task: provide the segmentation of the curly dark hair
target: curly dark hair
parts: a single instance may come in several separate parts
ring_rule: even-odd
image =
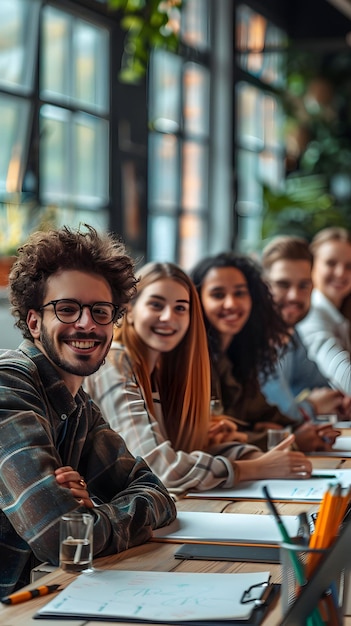
[[[250,315],[244,327],[238,334],[234,336],[226,354],[231,360],[233,374],[237,380],[243,384],[256,381],[259,372],[265,377],[273,371],[278,356],[278,352],[285,344],[289,332],[286,325],[276,308],[272,296],[268,287],[261,276],[261,269],[252,259],[229,252],[224,252],[214,256],[206,257],[195,266],[190,274],[199,294],[201,301],[201,291],[204,279],[209,271],[214,268],[232,267],[238,269],[245,276],[252,302],[252,307]],[[209,323],[204,312],[205,323],[207,331],[208,341],[211,356],[214,362],[219,354],[219,334]]]
[[[97,232],[91,225],[83,224],[84,231],[79,227],[76,231],[65,226],[59,229],[45,232],[36,232],[30,235],[26,243],[18,249],[18,256],[11,270],[9,278],[9,296],[12,314],[17,318],[16,325],[21,331],[24,337],[33,340],[26,323],[27,314],[30,309],[39,310],[44,301],[47,280],[51,275],[64,270],[76,270],[101,275],[111,286],[113,303],[119,306],[122,314],[124,308],[131,298],[135,295],[137,282],[134,273],[134,261],[126,253],[125,247],[120,238],[111,234]]]

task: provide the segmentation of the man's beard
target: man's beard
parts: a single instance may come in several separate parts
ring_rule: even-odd
[[[306,317],[306,316],[308,312],[309,311],[302,307],[299,307],[299,312],[294,311],[292,319],[290,314],[284,313],[284,309],[286,305],[280,305],[282,306],[278,307],[279,312],[288,326],[292,328]]]
[[[108,343],[105,351],[100,360],[96,363],[90,362],[91,355],[76,355],[80,362],[73,364],[71,362],[60,357],[43,323],[41,329],[40,341],[47,356],[55,366],[71,374],[83,377],[88,376],[98,370],[107,356],[112,340]],[[93,338],[91,337],[84,336],[84,340],[91,339]]]

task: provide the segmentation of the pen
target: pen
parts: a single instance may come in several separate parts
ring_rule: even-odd
[[[35,589],[27,590],[18,592],[8,596],[1,599],[1,603],[10,605],[24,602],[33,598],[49,594],[57,590],[61,586],[57,584],[51,585],[43,585]]]

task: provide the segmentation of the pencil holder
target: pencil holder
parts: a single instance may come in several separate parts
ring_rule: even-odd
[[[293,538],[291,543],[280,543],[280,550],[281,576],[282,583],[281,588],[281,600],[283,615],[285,615],[290,607],[294,603],[304,586],[307,585],[310,579],[327,553],[326,549],[312,549],[307,546],[301,544],[301,540]],[[314,626],[342,626],[343,622],[344,571],[340,571],[337,580],[331,580],[321,597],[316,607],[311,605],[311,619],[308,623]]]

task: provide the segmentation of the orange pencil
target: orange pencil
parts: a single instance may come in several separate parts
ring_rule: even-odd
[[[319,511],[314,531],[311,536],[309,546],[310,549],[324,549],[329,547],[334,537],[334,530],[335,524],[333,520],[338,500],[340,496],[340,492],[341,488],[339,484],[329,488],[324,495]],[[321,558],[322,554],[315,553],[309,555],[307,566],[307,579],[309,579],[314,570],[317,566]]]

